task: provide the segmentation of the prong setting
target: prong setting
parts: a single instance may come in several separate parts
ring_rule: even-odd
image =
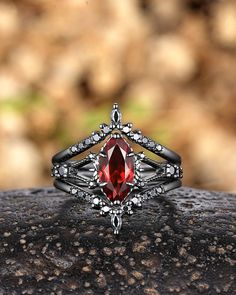
[[[110,215],[113,228],[114,234],[118,234],[122,225],[122,216],[125,214],[131,215],[135,212],[135,208],[140,208],[144,201],[164,193],[181,185],[180,179],[184,175],[180,166],[181,160],[178,155],[160,144],[143,135],[140,130],[132,130],[134,124],[130,123],[122,124],[122,115],[116,102],[113,106],[111,114],[111,121],[109,125],[105,123],[100,124],[100,131],[93,131],[90,136],[79,142],[69,147],[68,149],[57,154],[52,158],[53,166],[51,175],[56,178],[55,183],[56,187],[69,193],[74,196],[84,198],[90,202],[92,207],[99,210],[102,216]],[[80,154],[103,141],[108,135],[115,140],[122,141],[124,137],[129,140],[141,146],[168,161],[169,162],[156,162],[147,158],[143,152],[135,153],[132,150],[126,153],[126,166],[130,159],[134,160],[134,167],[133,171],[134,175],[131,181],[126,181],[129,192],[124,199],[118,200],[109,200],[104,191],[108,183],[100,180],[101,175],[100,164],[99,160],[111,157],[104,152],[104,145],[98,154],[91,152],[83,159],[79,161],[67,161],[71,158]],[[149,164],[154,174],[145,178],[146,168]],[[82,167],[88,165],[87,169]],[[123,149],[123,153],[128,150]],[[101,195],[97,192],[100,191]]]

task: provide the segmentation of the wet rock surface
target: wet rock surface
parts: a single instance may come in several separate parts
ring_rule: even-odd
[[[52,188],[41,188],[37,189],[0,192],[0,294],[53,294],[57,295],[70,294],[145,294],[149,295],[168,294],[194,295],[199,294],[236,294],[236,242],[236,196],[230,194],[211,192],[186,188],[182,188],[163,196],[148,201],[141,210],[136,211],[133,216],[124,218],[122,230],[118,236],[114,236],[110,224],[110,218],[102,217],[84,201],[75,199]]]

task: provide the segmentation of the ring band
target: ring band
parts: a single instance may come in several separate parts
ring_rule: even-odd
[[[183,175],[181,164],[181,158],[178,154],[171,150],[143,135],[140,130],[132,130],[132,123],[122,124],[121,120],[122,116],[118,106],[118,104],[114,104],[111,114],[111,121],[110,125],[104,124],[100,124],[100,131],[95,131],[88,137],[53,156],[52,160],[53,166],[51,175],[55,177],[54,186],[59,189],[76,197],[84,199],[91,203],[93,208],[100,210],[101,215],[110,215],[114,233],[118,234],[122,225],[122,218],[123,214],[133,214],[134,207],[141,207],[143,202],[148,199],[152,198],[181,186],[181,179]],[[127,140],[131,141],[165,160],[160,162],[151,159],[146,156],[143,151],[135,153]],[[82,153],[99,144],[108,138],[98,154],[91,152],[81,160],[70,160],[74,157]]]

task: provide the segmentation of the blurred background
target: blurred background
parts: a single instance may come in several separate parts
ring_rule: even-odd
[[[183,158],[184,185],[214,190],[236,191],[236,7],[236,1],[178,0],[101,0],[8,0],[0,2],[0,189],[6,189],[47,185],[52,185],[50,177],[50,161],[53,154],[82,138],[98,127],[101,122],[109,122],[110,111],[113,101],[120,104],[124,120],[133,122],[135,127],[181,154]]]

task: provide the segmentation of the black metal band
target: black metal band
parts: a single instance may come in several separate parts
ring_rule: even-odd
[[[89,192],[83,188],[83,185],[76,185],[73,183],[69,183],[71,182],[62,179],[56,178],[54,181],[54,186],[59,189],[69,194],[76,196],[80,198],[87,198],[87,200],[91,200],[95,195],[96,191],[92,192]],[[152,185],[147,189],[143,190],[139,193],[141,196],[146,194],[153,190],[155,191],[152,197],[157,196],[157,195],[166,193],[169,191],[179,187],[183,184],[182,183],[180,179],[176,179],[178,180],[171,180],[164,182],[158,185],[156,184]]]
[[[94,167],[92,160],[88,157],[78,161],[69,161],[61,163],[57,163],[53,165],[52,172],[52,176],[58,178],[65,179],[69,179],[74,182],[79,182],[83,183],[83,186],[87,186],[92,177],[93,177]],[[157,162],[146,157],[140,161],[140,173],[143,179],[147,183],[157,183],[163,180],[170,180],[168,179],[174,180],[182,177],[182,170],[181,166],[167,162]]]
[[[98,131],[93,132],[90,136],[73,145],[72,145],[66,149],[56,154],[52,157],[52,163],[59,163],[64,162],[88,150],[95,145],[99,144],[101,142],[110,134],[112,130],[105,124],[102,124],[103,128],[100,132]]]
[[[118,233],[122,223],[122,214],[132,214],[132,208],[138,206],[147,199],[152,198],[181,186],[182,170],[181,165],[181,158],[177,153],[149,138],[143,135],[140,130],[132,130],[132,123],[121,124],[121,114],[116,103],[114,104],[111,116],[111,125],[104,124],[100,125],[100,131],[95,131],[88,137],[60,152],[54,155],[52,159],[52,175],[55,179],[54,183],[55,187],[76,197],[83,198],[92,203],[92,206],[100,210],[100,214],[104,215],[109,213],[114,230],[114,233]],[[113,181],[115,185],[105,177],[102,181],[99,174],[107,175],[99,165],[105,157],[105,167],[110,167],[109,152],[104,153],[105,147],[112,142],[116,143],[113,145],[114,151],[117,146],[120,150],[115,156],[115,161],[119,161],[119,152],[125,162],[124,168],[131,160],[132,164],[131,172],[132,177],[130,182],[126,179],[121,183],[125,185],[127,191],[126,195],[114,196],[107,196],[104,191],[112,184],[112,193],[116,193],[117,184],[118,180]],[[145,156],[143,152],[138,153],[134,153],[132,148],[126,142],[122,137],[126,138],[165,160],[162,162],[153,160]],[[90,152],[86,157],[81,160],[71,160],[72,158],[85,152],[106,139],[108,135],[112,136],[98,154]],[[112,168],[112,173],[117,173],[118,168]],[[126,145],[122,152],[120,147]],[[121,169],[125,169],[118,173],[123,174],[126,168]],[[123,179],[123,175],[117,177]],[[124,157],[122,153],[126,153]]]
[[[77,144],[72,145],[66,149],[54,155],[52,159],[52,163],[59,163],[64,162],[90,149],[91,147],[105,139],[106,135],[104,138],[102,135],[101,139],[97,142],[95,142],[91,140],[91,143],[86,145],[85,143],[86,139]],[[181,158],[178,154],[164,146],[158,143],[155,144],[158,146],[158,149],[154,149],[149,146],[146,144],[133,139],[134,138],[128,138],[130,139],[141,146],[157,155],[158,156],[172,163],[174,163],[180,165],[181,163]],[[80,145],[81,143],[81,148],[79,147]]]

